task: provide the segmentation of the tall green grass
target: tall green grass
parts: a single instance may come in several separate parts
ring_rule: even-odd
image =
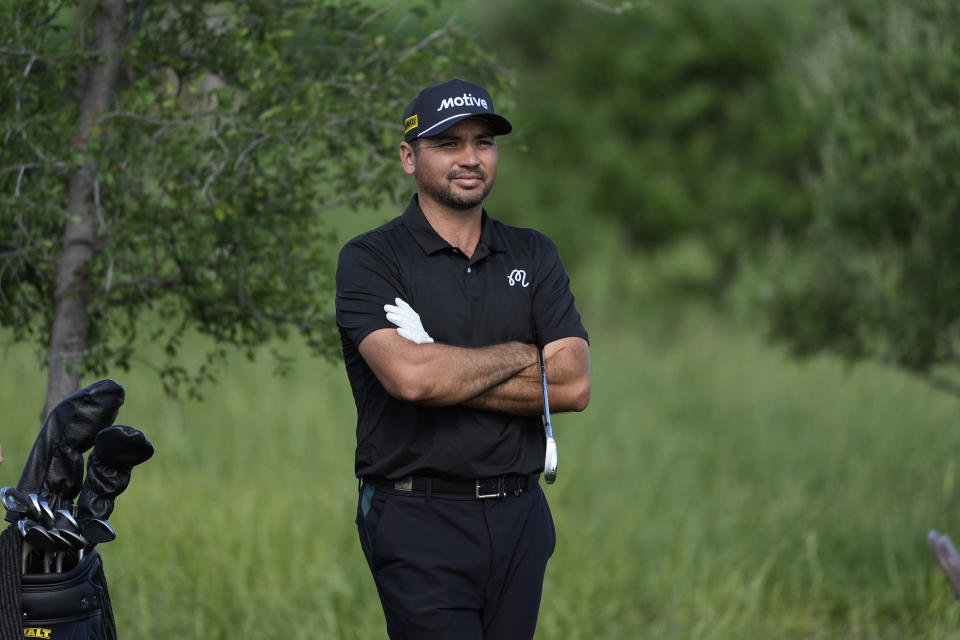
[[[546,489],[558,531],[558,548],[548,568],[538,639],[701,638],[950,638],[960,630],[960,608],[924,542],[931,526],[960,537],[960,503],[957,498],[960,402],[893,371],[861,366],[852,370],[826,357],[800,365],[706,313],[691,313],[674,322],[630,328],[590,325],[595,386],[587,412],[554,417],[560,456],[559,480]],[[121,638],[384,638],[386,633],[376,593],[355,536],[356,481],[353,477],[354,406],[342,368],[300,356],[292,376],[274,378],[265,358],[253,363],[236,356],[202,402],[166,398],[147,366],[114,376],[128,391],[118,422],[142,428],[157,447],[156,457],[136,470],[111,519],[119,538],[101,546]],[[0,437],[7,460],[0,468],[0,485],[15,484],[38,429],[45,379],[31,352],[15,345],[0,353]]]

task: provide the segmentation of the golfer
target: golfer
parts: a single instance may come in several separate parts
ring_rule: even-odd
[[[555,244],[540,232],[503,225],[483,210],[483,201],[494,185],[498,162],[497,137],[511,132],[511,123],[495,112],[491,97],[483,87],[456,79],[424,89],[408,106],[402,118],[404,136],[398,151],[403,171],[416,179],[416,193],[401,216],[348,242],[341,250],[337,272],[336,314],[346,367],[358,411],[355,471],[361,480],[356,520],[361,545],[376,583],[391,639],[510,640],[534,637],[546,564],[557,543],[552,518],[538,479],[544,468],[545,443],[539,351],[543,348],[551,412],[582,411],[587,405],[592,384],[588,340]]]

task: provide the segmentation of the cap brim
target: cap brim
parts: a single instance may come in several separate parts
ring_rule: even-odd
[[[511,133],[513,127],[506,118],[494,113],[466,113],[453,116],[429,128],[417,135],[411,135],[405,136],[405,140],[409,141],[419,137],[427,138],[437,136],[463,120],[474,118],[483,119],[490,123],[493,129],[493,135],[505,135]]]

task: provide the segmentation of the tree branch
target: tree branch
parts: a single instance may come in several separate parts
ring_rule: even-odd
[[[242,150],[234,164],[234,170],[238,169],[243,161],[249,153],[263,142],[272,137],[270,134],[263,134],[250,143],[247,147]]]
[[[399,4],[399,0],[394,0],[392,3],[377,10],[361,22],[353,32],[355,34],[363,30],[367,26],[381,16],[391,10]]]
[[[451,17],[444,26],[428,35],[404,52],[398,57],[398,61],[402,61],[426,47],[432,42],[440,38],[449,31],[453,23],[453,17]]]
[[[33,55],[30,58],[23,72],[21,81],[18,85],[16,98],[15,101],[15,109],[18,114],[21,110],[21,98],[23,86],[29,74],[32,67],[37,60],[37,56]]]
[[[16,171],[24,171],[28,169],[44,167],[46,165],[42,163],[23,163],[25,164],[13,165],[9,166],[0,168],[0,175],[11,172]]]
[[[112,111],[101,114],[94,121],[95,124],[100,124],[108,120],[119,117],[123,117],[150,124],[171,126],[192,124],[197,120],[217,114],[215,110],[202,111],[192,112],[191,117],[179,119],[166,119],[153,117],[127,111]]]
[[[12,49],[5,47],[0,47],[0,54],[14,56],[26,57],[31,56],[37,55],[33,52],[21,49]]]
[[[110,286],[101,286],[94,291],[98,294],[110,294],[109,299],[113,305],[119,302],[127,302],[134,299],[148,299],[144,294],[145,288],[160,289],[172,289],[181,284],[182,282],[178,275],[163,278],[156,276],[149,275],[135,277],[114,283]],[[123,292],[132,288],[140,295],[136,296],[129,296]]]
[[[59,4],[50,15],[35,24],[36,27],[40,27],[44,26],[52,21],[58,15],[65,3],[65,0],[61,0]]]

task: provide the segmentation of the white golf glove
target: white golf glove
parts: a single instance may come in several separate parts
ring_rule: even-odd
[[[424,329],[419,315],[403,299],[395,298],[396,305],[384,305],[387,320],[396,325],[398,334],[404,338],[418,344],[433,343],[433,339]]]

